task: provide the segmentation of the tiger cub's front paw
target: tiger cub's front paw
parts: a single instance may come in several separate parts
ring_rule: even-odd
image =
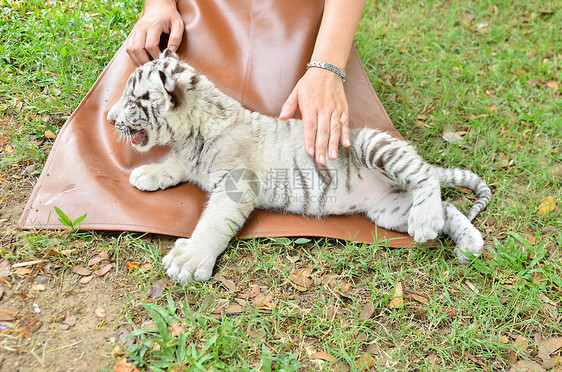
[[[201,248],[191,245],[189,239],[178,239],[173,248],[163,259],[163,266],[167,269],[167,273],[169,277],[178,282],[199,281],[203,281],[209,279],[212,275],[217,256],[203,252]]]
[[[161,189],[165,189],[169,187],[177,185],[181,180],[170,173],[168,169],[161,164],[150,164],[138,167],[133,170],[130,176],[129,181],[133,186],[142,191],[155,191]]]
[[[408,221],[408,231],[409,235],[413,236],[416,242],[425,242],[429,240],[434,239],[438,236],[444,225],[443,210],[440,202],[438,203],[423,203],[411,209]]]

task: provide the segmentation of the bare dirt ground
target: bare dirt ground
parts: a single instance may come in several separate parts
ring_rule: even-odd
[[[84,371],[99,370],[104,366],[110,368],[114,362],[112,351],[119,340],[119,322],[126,293],[136,289],[128,287],[126,276],[122,276],[112,270],[101,276],[96,276],[86,284],[79,282],[83,277],[63,268],[45,257],[24,256],[16,262],[5,257],[0,257],[0,371]],[[0,251],[16,254],[18,250],[25,250],[26,239],[16,226],[32,188],[33,176],[20,175],[21,169],[13,169],[13,172],[1,174],[0,199]]]

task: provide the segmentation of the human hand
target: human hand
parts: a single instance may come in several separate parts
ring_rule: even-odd
[[[328,152],[328,158],[332,160],[337,159],[338,143],[340,139],[344,147],[350,147],[349,133],[348,110],[347,99],[344,90],[342,78],[338,75],[330,71],[318,68],[310,68],[299,81],[282,107],[280,119],[285,120],[291,118],[298,107],[301,111],[303,122],[305,151],[310,156],[315,156],[316,162],[321,165],[326,165],[326,152]]]
[[[128,40],[126,46],[126,50],[135,65],[139,66],[147,62],[152,58],[157,58],[160,53],[159,45],[161,34],[166,33],[170,35],[167,46],[170,50],[176,52],[181,42],[184,29],[184,23],[177,9],[175,1],[166,0],[146,2],[144,12],[142,16],[134,27]]]

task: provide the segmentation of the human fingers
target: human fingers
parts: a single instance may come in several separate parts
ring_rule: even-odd
[[[334,161],[337,157],[338,147],[343,120],[343,114],[339,113],[338,111],[334,111],[330,119],[330,129],[328,147],[328,158]]]
[[[351,143],[350,144],[349,127],[349,122],[348,113],[346,112],[342,115],[341,136],[341,143],[345,148],[350,147]]]
[[[317,129],[317,118],[316,113],[309,113],[308,111],[304,111],[301,116],[303,116],[302,121],[304,137],[304,144],[306,153],[310,156],[314,156],[315,152],[315,148]]]
[[[145,47],[147,52],[152,59],[157,59],[161,52],[159,46],[160,38],[162,34],[161,30],[155,29],[150,29],[147,34],[146,39]]]
[[[149,61],[149,59],[145,49],[146,33],[138,30],[134,29],[130,36],[129,40],[126,46],[126,50],[134,64],[137,66],[139,66]]]
[[[171,51],[176,52],[182,40],[184,31],[184,21],[180,18],[172,21],[171,24],[171,29],[169,38],[167,46]]]
[[[296,110],[298,106],[298,100],[297,89],[294,89],[289,96],[283,105],[281,111],[279,118],[282,120],[286,120],[292,117],[296,111]]]
[[[326,161],[326,154],[328,143],[330,136],[330,124],[331,120],[330,115],[323,111],[318,114],[318,120],[316,134],[315,148],[316,162],[321,165],[325,165]]]

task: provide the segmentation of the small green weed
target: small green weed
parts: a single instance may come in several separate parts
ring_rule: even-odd
[[[537,284],[534,280],[538,278],[538,284],[544,287],[546,283],[560,287],[562,287],[562,272],[560,263],[553,261],[549,261],[545,262],[544,259],[548,252],[544,243],[533,245],[527,241],[518,233],[511,232],[507,238],[501,243],[498,239],[494,239],[494,246],[489,247],[491,257],[487,260],[475,260],[472,265],[476,270],[493,278],[509,277],[514,275],[525,283],[530,284],[532,283]]]
[[[128,355],[138,367],[149,367],[153,370],[164,371],[173,368],[180,369],[209,370],[230,370],[231,365],[239,365],[245,369],[250,369],[242,357],[252,345],[246,341],[246,335],[238,326],[238,320],[223,316],[218,319],[205,313],[203,309],[194,310],[189,304],[185,303],[178,309],[172,297],[168,295],[164,306],[151,303],[142,303],[143,308],[149,313],[154,324],[131,332],[128,337],[138,339],[135,343],[126,349]],[[300,367],[300,363],[290,356],[271,354],[263,344],[261,364],[264,371],[295,371]],[[253,317],[252,313],[246,316]]]
[[[76,230],[80,229],[81,224],[86,217],[87,217],[87,213],[73,220],[69,217],[59,208],[55,206],[54,209],[58,216],[59,216],[59,220],[63,225]]]

